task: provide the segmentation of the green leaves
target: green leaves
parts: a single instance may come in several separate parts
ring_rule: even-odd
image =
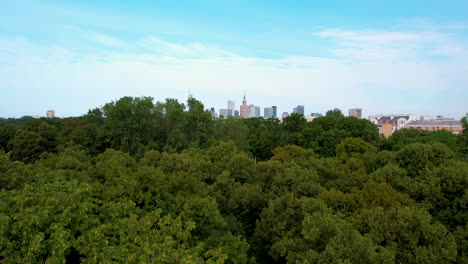
[[[0,127],[0,146],[4,152],[0,152],[0,263],[279,263],[466,263],[467,184],[468,166],[463,157],[466,132],[459,137],[443,131],[431,133],[414,130],[399,130],[388,141],[379,138],[376,127],[367,120],[343,117],[338,110],[307,123],[301,115],[293,115],[280,122],[276,119],[213,119],[200,102],[190,97],[186,105],[172,99],[154,103],[152,97],[125,97],[88,112],[86,116],[61,120],[22,120],[13,125]]]

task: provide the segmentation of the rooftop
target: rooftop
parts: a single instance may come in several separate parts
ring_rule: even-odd
[[[434,125],[456,126],[460,126],[462,125],[460,121],[454,120],[417,120],[419,121],[414,121],[407,124],[407,126],[421,125]]]

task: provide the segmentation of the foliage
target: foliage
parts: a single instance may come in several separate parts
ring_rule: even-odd
[[[25,119],[4,121],[0,128],[0,263],[290,263],[468,263],[467,248],[468,196],[467,129],[459,136],[445,131],[423,132],[416,130],[400,130],[387,140],[379,137],[377,128],[367,120],[344,116],[337,108],[309,123],[301,115],[293,114],[284,120],[256,118],[248,119],[212,119],[201,102],[190,97],[185,105],[172,98],[158,103],[150,97],[124,97],[98,108],[91,109],[85,116],[65,119]]]

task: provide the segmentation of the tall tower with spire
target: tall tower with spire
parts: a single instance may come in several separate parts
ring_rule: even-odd
[[[240,107],[240,117],[243,118],[249,118],[249,105],[248,107],[245,94],[245,90],[244,93],[242,104]]]

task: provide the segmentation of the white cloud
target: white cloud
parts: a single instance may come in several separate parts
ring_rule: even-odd
[[[121,40],[117,38],[112,37],[104,34],[95,33],[91,33],[87,35],[87,38],[98,43],[102,44],[106,46],[120,48],[125,46],[125,43]]]
[[[348,31],[339,29],[330,29],[316,33],[321,38],[330,40],[335,44],[329,48],[336,54],[335,58],[300,56],[289,56],[278,59],[271,59],[243,56],[201,43],[175,43],[166,41],[154,36],[149,36],[132,44],[112,37],[96,34],[94,39],[110,46],[138,47],[137,53],[126,50],[109,52],[105,51],[78,55],[62,47],[47,48],[27,41],[6,39],[0,40],[0,89],[9,89],[0,100],[0,112],[7,112],[14,101],[18,110],[25,104],[40,106],[39,101],[46,105],[46,109],[55,104],[74,115],[83,114],[90,108],[125,95],[139,96],[148,95],[160,100],[169,97],[183,98],[189,89],[208,106],[224,107],[226,99],[235,99],[239,105],[243,90],[247,91],[249,103],[255,103],[263,107],[274,104],[280,107],[279,112],[288,111],[295,105],[304,103],[307,112],[324,111],[332,107],[364,107],[366,113],[397,112],[414,112],[416,108],[434,110],[430,114],[452,115],[466,112],[467,104],[462,102],[453,102],[467,95],[468,76],[463,71],[468,68],[467,52],[463,43],[455,38],[435,32]],[[441,101],[433,96],[441,93],[448,95]],[[434,54],[444,55],[444,60],[433,59]],[[443,109],[433,109],[432,105],[443,106]],[[30,102],[25,102],[24,97],[30,98]]]
[[[426,58],[428,56],[451,56],[455,55],[452,51],[461,52],[466,52],[466,49],[460,49],[459,44],[451,39],[449,35],[431,31],[410,32],[394,31],[349,31],[338,29],[328,29],[323,31],[317,32],[317,35],[322,38],[331,40],[336,46],[334,50],[336,56],[343,58],[350,58],[354,60],[378,60],[382,61],[401,60],[418,60]]]
[[[220,57],[235,56],[234,54],[225,50],[216,47],[208,46],[198,42],[189,43],[185,44],[177,43],[172,43],[161,39],[155,36],[148,36],[137,43],[140,47],[144,48],[147,52],[151,52],[152,54],[170,57],[193,58],[198,58],[202,59],[205,58]]]

